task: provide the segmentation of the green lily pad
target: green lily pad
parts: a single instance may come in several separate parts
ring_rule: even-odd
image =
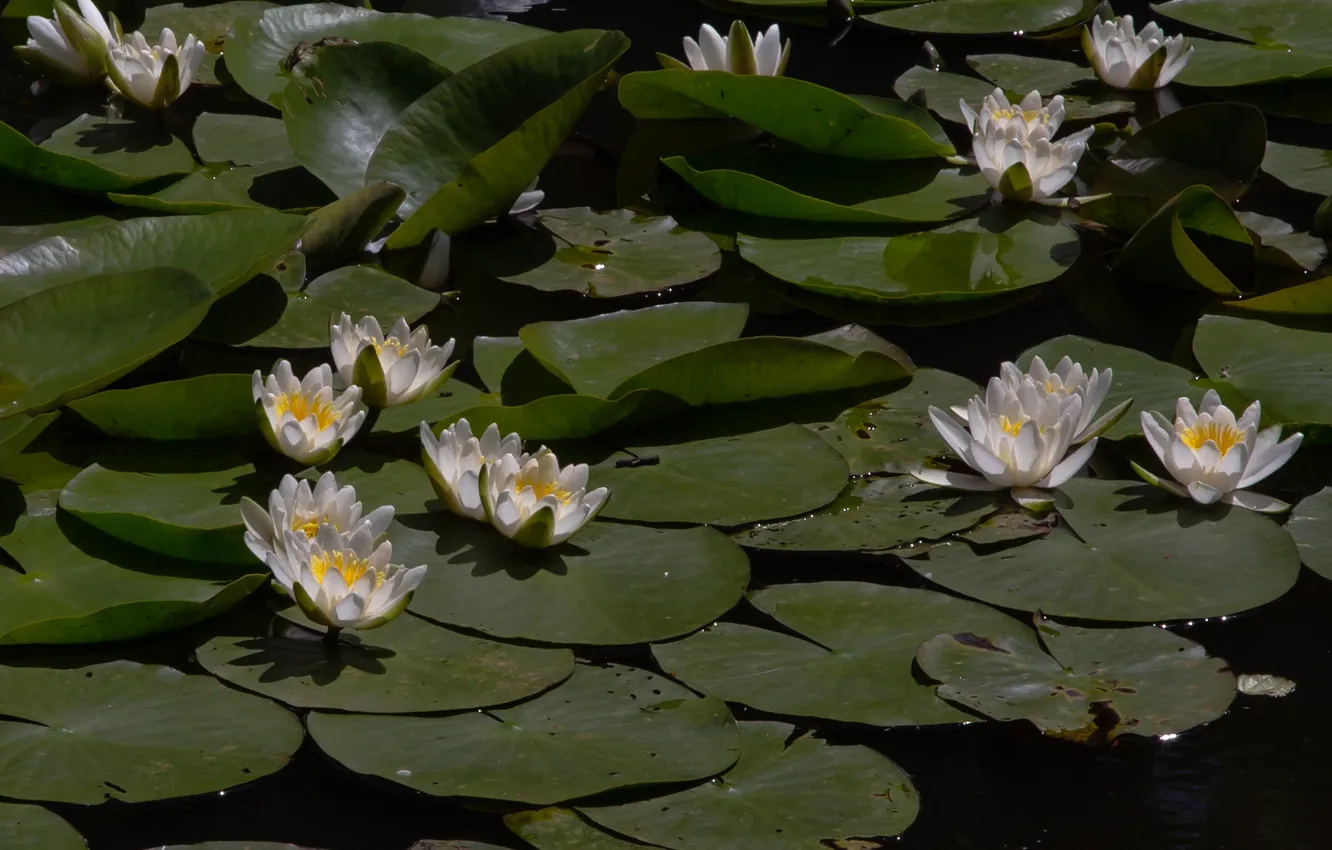
[[[281,100],[287,136],[299,160],[340,197],[346,197],[366,185],[366,170],[376,147],[400,112],[449,77],[451,73],[415,51],[401,45],[379,41],[362,44],[338,44],[314,48],[312,56],[298,67]]]
[[[40,806],[8,803],[0,803],[0,843],[9,850],[86,850],[87,844],[80,834],[64,819]]]
[[[922,643],[915,657],[926,674],[940,682],[938,696],[1002,721],[1027,719],[1048,735],[1079,741],[1102,743],[1126,733],[1147,736],[1176,734],[1221,717],[1235,696],[1235,678],[1224,660],[1209,657],[1202,646],[1154,626],[1125,629],[1083,629],[1036,618],[1041,644],[1030,630],[1013,628],[941,634]]]
[[[1327,8],[1316,0],[1275,0],[1269,4],[1248,0],[1174,0],[1154,7],[1155,11],[1197,27],[1230,36],[1245,43],[1193,39],[1195,54],[1177,79],[1181,84],[1219,87],[1245,85],[1294,78],[1325,77],[1332,73],[1332,39],[1328,35],[1332,20]]]
[[[774,586],[751,594],[750,602],[781,624],[785,632],[726,622],[716,623],[683,640],[653,646],[653,654],[664,671],[701,691],[769,713],[884,726],[907,726],[966,722],[975,718],[935,698],[933,687],[917,683],[912,672],[917,646],[940,632],[1014,631],[1021,626],[1010,617],[988,607],[931,591],[853,582],[830,581]]]
[[[239,436],[258,432],[251,391],[251,375],[217,374],[151,384],[124,390],[108,390],[70,402],[69,408],[108,436],[136,439],[161,440],[192,440]]]
[[[245,545],[239,501],[243,494],[265,504],[270,486],[251,464],[230,465],[237,460],[217,451],[204,452],[198,443],[177,452],[155,447],[151,453],[116,452],[104,461],[112,466],[92,464],[67,484],[59,499],[61,507],[108,534],[149,551],[184,560],[245,565],[258,572],[263,569]]]
[[[740,723],[742,752],[739,762],[718,781],[697,785],[676,793],[624,805],[582,806],[577,810],[597,824],[626,836],[675,850],[697,847],[701,839],[734,850],[799,850],[823,846],[854,846],[855,837],[894,836],[905,830],[917,816],[920,798],[906,773],[882,755],[867,747],[830,745],[807,734],[790,741],[794,728],[786,724],[770,722]]]
[[[26,448],[60,415],[60,411],[53,411],[36,416],[19,415],[0,420],[0,463],[20,453]]]
[[[1236,216],[1253,239],[1256,259],[1260,262],[1308,272],[1313,271],[1322,265],[1328,254],[1328,245],[1323,239],[1305,232],[1297,232],[1292,225],[1280,219],[1248,211],[1239,211]]]
[[[939,222],[974,212],[988,201],[991,189],[977,170],[941,167],[941,162],[897,162],[870,164],[846,158],[770,152],[754,149],[687,157],[668,157],[662,162],[708,199],[726,209],[755,216],[811,222],[854,224],[893,224]]]
[[[986,54],[967,57],[967,63],[971,68],[996,86],[1010,92],[1026,92],[1037,90],[1047,98],[1075,84],[1094,81],[1098,78],[1092,68],[1068,62],[1039,57],[1008,54]]]
[[[395,558],[412,565],[428,564],[427,575],[411,603],[411,610],[432,620],[501,637],[562,644],[625,645],[665,639],[687,633],[725,613],[742,597],[750,575],[744,552],[721,533],[708,528],[667,530],[593,521],[562,546],[536,551],[524,550],[485,525],[442,515],[400,516],[390,532]]]
[[[1240,290],[1197,244],[1190,232],[1211,238],[1208,243],[1215,253],[1219,247],[1218,239],[1230,243],[1230,253],[1241,256],[1254,253],[1252,239],[1227,202],[1208,186],[1191,186],[1165,203],[1129,241],[1115,261],[1114,268],[1127,278],[1150,285],[1197,285],[1222,295],[1238,295]]]
[[[333,262],[359,255],[384,228],[393,217],[406,194],[400,187],[381,181],[364,187],[313,212],[309,216],[312,225],[302,238],[301,250],[311,262]]]
[[[238,84],[252,97],[279,107],[287,80],[279,66],[301,42],[312,45],[324,37],[335,36],[362,42],[387,42],[402,45],[455,72],[468,65],[505,48],[543,36],[545,31],[512,23],[464,17],[435,17],[419,14],[387,13],[332,3],[314,3],[270,9],[257,18],[242,18],[236,22],[234,35],[226,40],[226,67]]]
[[[284,766],[304,738],[299,720],[269,701],[242,694],[204,676],[190,676],[168,667],[144,665],[126,661],[87,665],[65,661],[53,667],[0,666],[0,732],[8,766],[0,778],[0,794],[19,799],[46,800],[90,805],[112,800],[136,802],[188,796],[227,789],[276,772]]]
[[[601,213],[584,207],[541,211],[535,215],[542,229],[516,227],[493,239],[480,238],[455,248],[457,261],[493,277],[547,291],[573,291],[590,297],[609,298],[654,291],[697,281],[719,270],[722,261],[719,247],[704,234],[682,228],[669,216],[644,216],[625,209]]]
[[[372,428],[373,433],[400,433],[416,431],[421,422],[436,422],[449,419],[473,407],[492,399],[493,397],[464,382],[450,378],[435,394],[408,404],[397,405],[381,410]]]
[[[1260,168],[1290,188],[1326,197],[1332,194],[1332,152],[1321,148],[1304,147],[1267,141],[1266,152]]]
[[[324,752],[350,769],[383,778],[429,794],[548,804],[627,786],[701,779],[729,768],[739,755],[740,742],[735,723],[723,702],[715,697],[699,697],[664,677],[630,667],[579,665],[566,683],[542,696],[510,708],[433,718],[313,714],[307,720],[311,735]]]
[[[58,130],[44,143],[37,145],[6,124],[0,123],[0,167],[35,181],[69,189],[92,191],[121,191],[159,178],[190,173],[195,167],[193,156],[183,143],[157,124],[83,115]]]
[[[775,523],[764,523],[731,536],[745,547],[786,551],[885,551],[918,541],[936,539],[973,527],[998,508],[992,498],[982,496],[956,497],[908,476],[853,480],[847,491],[810,515]]]
[[[1332,315],[1332,276],[1328,276],[1252,298],[1224,302],[1227,308],[1247,313],[1269,314],[1275,317],[1321,316]]]
[[[452,235],[505,212],[536,177],[587,108],[615,61],[628,49],[629,40],[621,33],[580,29],[513,46],[457,72],[402,111],[377,146],[367,168],[367,181],[388,180],[408,190],[400,212],[407,220],[389,236],[388,248],[407,247],[419,243],[433,228]]]
[[[960,376],[934,369],[918,369],[908,385],[887,395],[861,403],[842,412],[835,421],[807,426],[836,448],[848,462],[852,476],[859,476],[885,472],[896,473],[908,472],[926,458],[946,455],[950,449],[930,423],[927,408],[932,405],[947,408],[965,402],[981,390],[973,382]]]
[[[1104,414],[1130,398],[1134,402],[1117,423],[1104,434],[1106,438],[1115,440],[1142,435],[1140,412],[1151,410],[1159,411],[1171,418],[1178,398],[1187,396],[1195,405],[1200,402],[1204,391],[1191,383],[1194,376],[1189,370],[1156,359],[1138,350],[1076,336],[1062,336],[1047,341],[1024,352],[1016,361],[1023,370],[1028,369],[1033,357],[1038,356],[1052,369],[1066,355],[1079,364],[1089,373],[1091,369],[1113,369],[1113,383],[1099,410]],[[959,399],[956,404],[964,404],[966,399]]]
[[[0,227],[0,257],[6,256],[52,236],[63,236],[68,237],[94,231],[115,223],[115,220],[105,216],[97,215],[71,221],[63,221],[47,224],[19,225]]]
[[[934,0],[902,9],[891,9],[864,16],[865,20],[881,25],[909,31],[946,34],[1027,34],[1066,28],[1080,24],[1091,19],[1096,4],[1083,0]]]
[[[287,252],[306,227],[305,218],[264,210],[237,210],[206,215],[135,218],[67,237],[57,235],[0,258],[0,306],[39,291],[92,276],[132,271],[142,276],[149,270],[168,267],[192,272],[219,296],[230,292],[270,265],[276,257]]]
[[[950,155],[955,152],[946,135],[925,111],[904,102],[875,97],[847,95],[794,77],[732,74],[724,71],[662,70],[627,74],[618,87],[620,103],[638,119],[682,119],[714,117],[732,117],[810,151],[835,156],[872,160],[916,159]]]
[[[0,403],[6,404],[5,414],[47,410],[96,391],[183,339],[200,323],[213,299],[213,293],[189,271],[162,268],[143,272],[105,275],[40,290],[0,306]]]
[[[572,394],[546,396],[522,405],[508,406],[491,403],[484,403],[444,417],[434,424],[436,432],[461,418],[466,418],[474,431],[481,431],[494,422],[502,433],[518,432],[530,440],[544,441],[577,440],[680,412],[688,406],[681,400],[662,391],[643,389],[629,392],[612,401],[593,396]]]
[[[778,428],[735,436],[647,447],[634,447],[615,454],[591,469],[589,486],[606,486],[613,495],[601,513],[603,517],[659,523],[694,523],[728,526],[792,516],[819,508],[835,499],[847,482],[848,466],[836,450],[801,425],[789,424]],[[619,462],[636,458],[658,458],[657,463],[621,467]]]
[[[1210,377],[1228,384],[1244,397],[1261,400],[1264,419],[1269,422],[1332,424],[1332,371],[1329,367],[1328,351],[1332,351],[1332,333],[1287,328],[1259,320],[1221,316],[1204,316],[1198,323],[1194,336],[1193,352]]]
[[[1052,280],[1072,266],[1081,251],[1077,233],[1054,216],[1032,215],[1006,207],[992,207],[980,216],[936,230],[897,236],[849,236],[816,238],[770,239],[744,235],[737,237],[740,255],[772,276],[822,295],[879,303],[937,303],[990,297]]]
[[[229,610],[266,581],[262,575],[244,575],[235,567],[180,561],[133,548],[68,516],[48,512],[43,515],[19,517],[12,531],[0,537],[0,546],[22,567],[23,573],[0,566],[0,583],[4,589],[0,611],[0,644],[39,643],[91,643],[135,638],[185,627]]]
[[[1203,618],[1233,614],[1263,605],[1287,592],[1297,579],[1299,556],[1289,536],[1270,519],[1247,510],[1217,506],[1204,507],[1144,485],[1076,477],[1062,486],[1058,507],[1061,525],[1039,539],[981,556],[961,541],[935,545],[926,557],[907,560],[912,569],[943,587],[1000,607],[1073,618],[1133,622],[1153,622]]]
[[[403,615],[377,630],[344,635],[335,651],[323,644],[323,635],[265,614],[221,624],[219,634],[197,648],[195,657],[206,670],[232,684],[297,707],[372,713],[416,713],[463,710],[508,703],[537,694],[567,678],[574,671],[574,657],[568,650],[521,647],[469,636]]]
[[[959,106],[960,99],[977,106],[994,91],[995,85],[979,78],[914,66],[902,74],[894,83],[894,91],[904,99],[911,97],[923,98],[923,104],[933,113],[945,120],[960,124],[968,123]],[[1089,96],[1064,93],[1066,121],[1090,120],[1134,111],[1135,105],[1130,101],[1116,99],[1113,95],[1099,94]],[[1032,88],[1016,88],[1008,92],[1013,99],[1019,99]],[[1022,59],[1032,62],[1053,62],[1056,60],[1039,60],[1032,57],[1004,56],[1005,59]],[[1056,90],[1037,87],[1045,97],[1055,94]],[[1018,79],[1018,69],[1004,69]],[[1060,75],[1066,78],[1072,71],[1067,71]],[[1069,63],[1056,62],[1061,66]]]
[[[504,823],[513,833],[538,850],[633,850],[647,846],[636,842],[625,841],[598,828],[570,809],[547,808],[517,812],[504,816]]]
[[[249,20],[257,18],[265,12],[278,6],[265,0],[228,0],[205,6],[188,6],[183,3],[173,3],[144,9],[142,23],[135,28],[146,34],[159,34],[163,28],[170,28],[182,41],[186,33],[194,34],[199,41],[220,53],[235,22],[242,19]],[[195,74],[194,84],[219,84],[215,69],[218,53],[210,53],[205,55]]]
[[[1318,493],[1303,500],[1295,507],[1285,527],[1297,544],[1301,558],[1305,565],[1326,578],[1332,579],[1332,487],[1327,487]]]

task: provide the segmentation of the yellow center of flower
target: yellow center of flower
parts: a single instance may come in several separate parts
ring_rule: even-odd
[[[1044,124],[1048,119],[1048,114],[1041,109],[1020,111],[1015,107],[1010,107],[1005,109],[996,110],[992,112],[992,117],[996,120],[1006,120],[1015,118],[1020,116],[1025,123],[1029,124],[1038,119]]]
[[[1001,415],[998,420],[1003,431],[1013,436],[1018,436],[1023,420],[1019,419],[1011,421],[1008,417]]]
[[[377,354],[382,356],[386,350],[390,351],[395,357],[401,358],[407,350],[407,345],[399,340],[394,336],[389,336],[379,343],[371,338],[371,343]]]
[[[298,392],[296,393],[278,393],[274,401],[274,412],[279,418],[289,412],[299,421],[311,416],[315,417],[318,428],[322,430],[331,426],[340,419],[340,415],[334,408],[330,402],[320,397],[317,392],[308,395]]]
[[[302,522],[300,517],[293,517],[292,522],[292,530],[303,532],[307,539],[312,539],[316,536],[319,525],[325,523],[332,525],[338,531],[342,530],[336,522],[326,515],[318,516],[312,515]]]
[[[358,558],[353,554],[342,551],[334,551],[314,555],[311,559],[310,569],[317,582],[322,585],[329,569],[333,569],[340,574],[346,585],[350,587],[368,572],[373,573],[377,589],[384,581],[384,574],[373,568],[367,560]]]
[[[1183,429],[1179,435],[1182,442],[1196,452],[1209,441],[1214,443],[1223,457],[1236,446],[1245,443],[1245,434],[1235,427],[1214,421],[1204,423],[1200,421],[1193,426]]]
[[[552,494],[561,504],[567,504],[572,497],[573,493],[559,488],[558,479],[545,480],[541,477],[538,469],[534,468],[530,471],[520,471],[515,480],[514,485],[515,490],[519,492],[525,488],[530,487],[534,494],[535,499],[539,500]]]

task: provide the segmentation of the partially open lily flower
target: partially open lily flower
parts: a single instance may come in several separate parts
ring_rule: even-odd
[[[136,32],[109,48],[107,66],[108,82],[114,92],[146,109],[162,109],[174,102],[189,88],[206,53],[206,46],[189,33],[183,43],[178,44],[174,31],[165,27],[159,36],[158,44],[150,46],[141,32]]]
[[[1098,14],[1082,34],[1083,50],[1101,81],[1115,88],[1135,90],[1152,89],[1166,86],[1184,69],[1194,52],[1190,39],[1179,35],[1167,38],[1161,28],[1153,21],[1136,33],[1132,15],[1104,21]]]
[[[1028,371],[1024,373],[1014,362],[1006,362],[1000,365],[1000,380],[1020,396],[1033,392],[1039,395],[1054,395],[1062,398],[1075,394],[1082,398],[1082,406],[1072,444],[1080,444],[1105,432],[1121,419],[1132,403],[1132,399],[1125,400],[1097,420],[1096,415],[1110,390],[1113,379],[1113,370],[1108,368],[1103,371],[1093,368],[1089,376],[1080,364],[1065,355],[1051,371],[1040,356],[1034,356]],[[963,422],[968,421],[968,408],[956,405],[952,410]]]
[[[264,378],[259,370],[252,374],[252,393],[262,430],[270,445],[279,452],[301,463],[315,465],[327,462],[355,435],[367,414],[360,403],[361,389],[353,385],[336,397],[332,385],[332,370],[326,363],[312,370],[301,380],[296,379],[288,360],[278,360],[272,374]]]
[[[354,488],[349,485],[339,488],[332,472],[325,472],[312,489],[309,481],[285,475],[276,489],[271,492],[267,510],[248,497],[241,498],[241,514],[247,529],[244,538],[246,545],[255,556],[270,567],[276,581],[289,595],[300,576],[301,563],[292,561],[286,549],[286,532],[298,532],[311,540],[322,525],[328,525],[345,537],[365,528],[375,540],[386,532],[395,512],[393,505],[380,507],[363,516],[362,503],[357,500]]]
[[[519,466],[526,464],[533,455],[522,452],[522,441],[518,434],[511,433],[501,438],[498,426],[492,422],[480,438],[475,437],[465,417],[443,430],[437,439],[428,423],[422,421],[420,428],[423,463],[436,493],[450,511],[460,516],[481,521],[488,520],[479,487],[481,469],[486,464],[507,456],[513,457]]]
[[[525,191],[521,193],[512,205],[509,211],[509,215],[519,215],[536,209],[545,199],[545,192],[538,188],[539,178],[534,178]]]
[[[331,327],[331,347],[333,360],[344,383],[361,387],[367,404],[379,408],[409,403],[432,393],[448,379],[458,364],[446,364],[455,347],[455,340],[451,339],[441,347],[433,345],[424,326],[411,331],[405,319],[399,317],[386,337],[374,316],[364,317],[355,325],[348,314],[344,313]]]
[[[533,548],[545,548],[565,541],[596,516],[607,502],[609,491],[603,487],[587,492],[588,468],[585,464],[570,465],[562,469],[554,453],[545,451],[522,462],[511,453],[482,467],[479,485],[486,515],[497,530],[521,545]]]
[[[26,21],[30,36],[25,45],[16,47],[15,52],[22,60],[37,67],[59,83],[75,86],[90,85],[105,76],[108,47],[119,43],[119,24],[114,22],[115,32],[92,0],[78,0],[78,13],[61,0],[56,0],[52,19],[31,15]]]
[[[1174,480],[1154,475],[1135,463],[1133,468],[1145,480],[1174,494],[1204,504],[1220,502],[1266,513],[1278,513],[1289,509],[1289,505],[1277,499],[1244,489],[1260,482],[1278,470],[1291,458],[1302,442],[1303,435],[1297,432],[1281,442],[1281,425],[1274,425],[1261,431],[1257,427],[1261,417],[1260,402],[1253,402],[1238,420],[1214,390],[1208,390],[1198,410],[1184,397],[1178,398],[1174,426],[1162,415],[1154,410],[1141,413],[1142,428],[1149,444]]]
[[[782,44],[779,25],[774,24],[751,41],[749,31],[743,22],[737,20],[732,25],[728,36],[722,36],[709,23],[701,26],[698,41],[685,36],[683,43],[688,65],[663,54],[658,54],[659,61],[668,69],[704,71],[727,71],[732,73],[768,76],[780,76],[784,74],[790,55],[790,40]]]
[[[997,88],[984,101],[979,114],[962,99],[959,106],[973,133],[973,154],[988,183],[1008,200],[1048,202],[1072,179],[1094,129],[1090,127],[1056,142],[1052,141],[1065,116],[1063,96],[1056,96],[1044,107],[1039,91],[1032,91],[1016,106],[1009,103],[1002,89]]]
[[[424,565],[408,568],[390,563],[393,548],[388,540],[375,546],[370,530],[363,528],[345,537],[328,524],[323,524],[312,539],[300,531],[286,531],[286,548],[300,568],[299,578],[293,586],[293,596],[303,613],[312,620],[335,630],[347,628],[365,630],[384,625],[404,611],[427,572]],[[270,567],[276,576],[280,568],[275,557],[270,557]]]
[[[1094,437],[1069,454],[1081,420],[1083,397],[1075,393],[1039,393],[1029,376],[1016,386],[997,377],[991,379],[984,395],[977,395],[968,403],[965,427],[940,408],[931,406],[928,411],[935,428],[958,456],[980,475],[960,474],[944,470],[922,469],[912,472],[918,479],[932,484],[965,490],[990,491],[1009,489],[1017,503],[1036,510],[1048,509],[1054,501],[1049,491],[1061,486],[1085,467],[1098,441]]]

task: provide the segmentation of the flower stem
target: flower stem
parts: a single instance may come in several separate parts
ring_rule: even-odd
[[[336,649],[339,645],[339,636],[342,629],[338,627],[329,626],[323,638],[323,642],[329,650]]]

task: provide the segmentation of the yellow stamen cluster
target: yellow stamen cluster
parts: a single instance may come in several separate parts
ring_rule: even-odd
[[[318,429],[322,430],[331,426],[341,418],[330,402],[319,396],[317,392],[309,394],[298,392],[296,393],[278,393],[274,401],[274,412],[279,418],[289,412],[298,420],[302,420],[314,415]]]
[[[372,339],[371,342],[375,350],[377,355],[382,355],[386,349],[391,351],[395,357],[401,358],[406,352],[408,345],[400,341],[394,336],[388,336],[381,342]]]
[[[1049,117],[1048,113],[1041,109],[1033,110],[1027,110],[1019,112],[1016,107],[1010,107],[992,112],[992,117],[996,120],[1005,120],[1014,118],[1020,116],[1025,123],[1029,124],[1039,118],[1041,123],[1048,122]]]
[[[1020,418],[1011,421],[1007,416],[1000,415],[998,419],[1000,426],[1004,432],[1016,437],[1019,433],[1024,420]]]
[[[1179,435],[1182,442],[1194,451],[1201,449],[1208,441],[1213,442],[1223,457],[1236,446],[1245,443],[1245,436],[1243,432],[1232,426],[1215,421],[1204,422],[1201,419],[1192,426],[1183,429]]]
[[[312,555],[310,565],[311,572],[318,583],[322,585],[328,570],[332,569],[338,572],[347,586],[350,587],[368,572],[373,573],[377,589],[384,581],[384,574],[373,568],[367,560],[361,559],[350,553],[342,551],[334,551]]]
[[[539,469],[533,468],[530,472],[526,470],[520,471],[515,480],[514,485],[515,490],[520,492],[525,488],[531,488],[535,499],[539,500],[552,494],[561,503],[569,502],[573,494],[568,491],[559,488],[558,479],[545,480],[541,477]]]

